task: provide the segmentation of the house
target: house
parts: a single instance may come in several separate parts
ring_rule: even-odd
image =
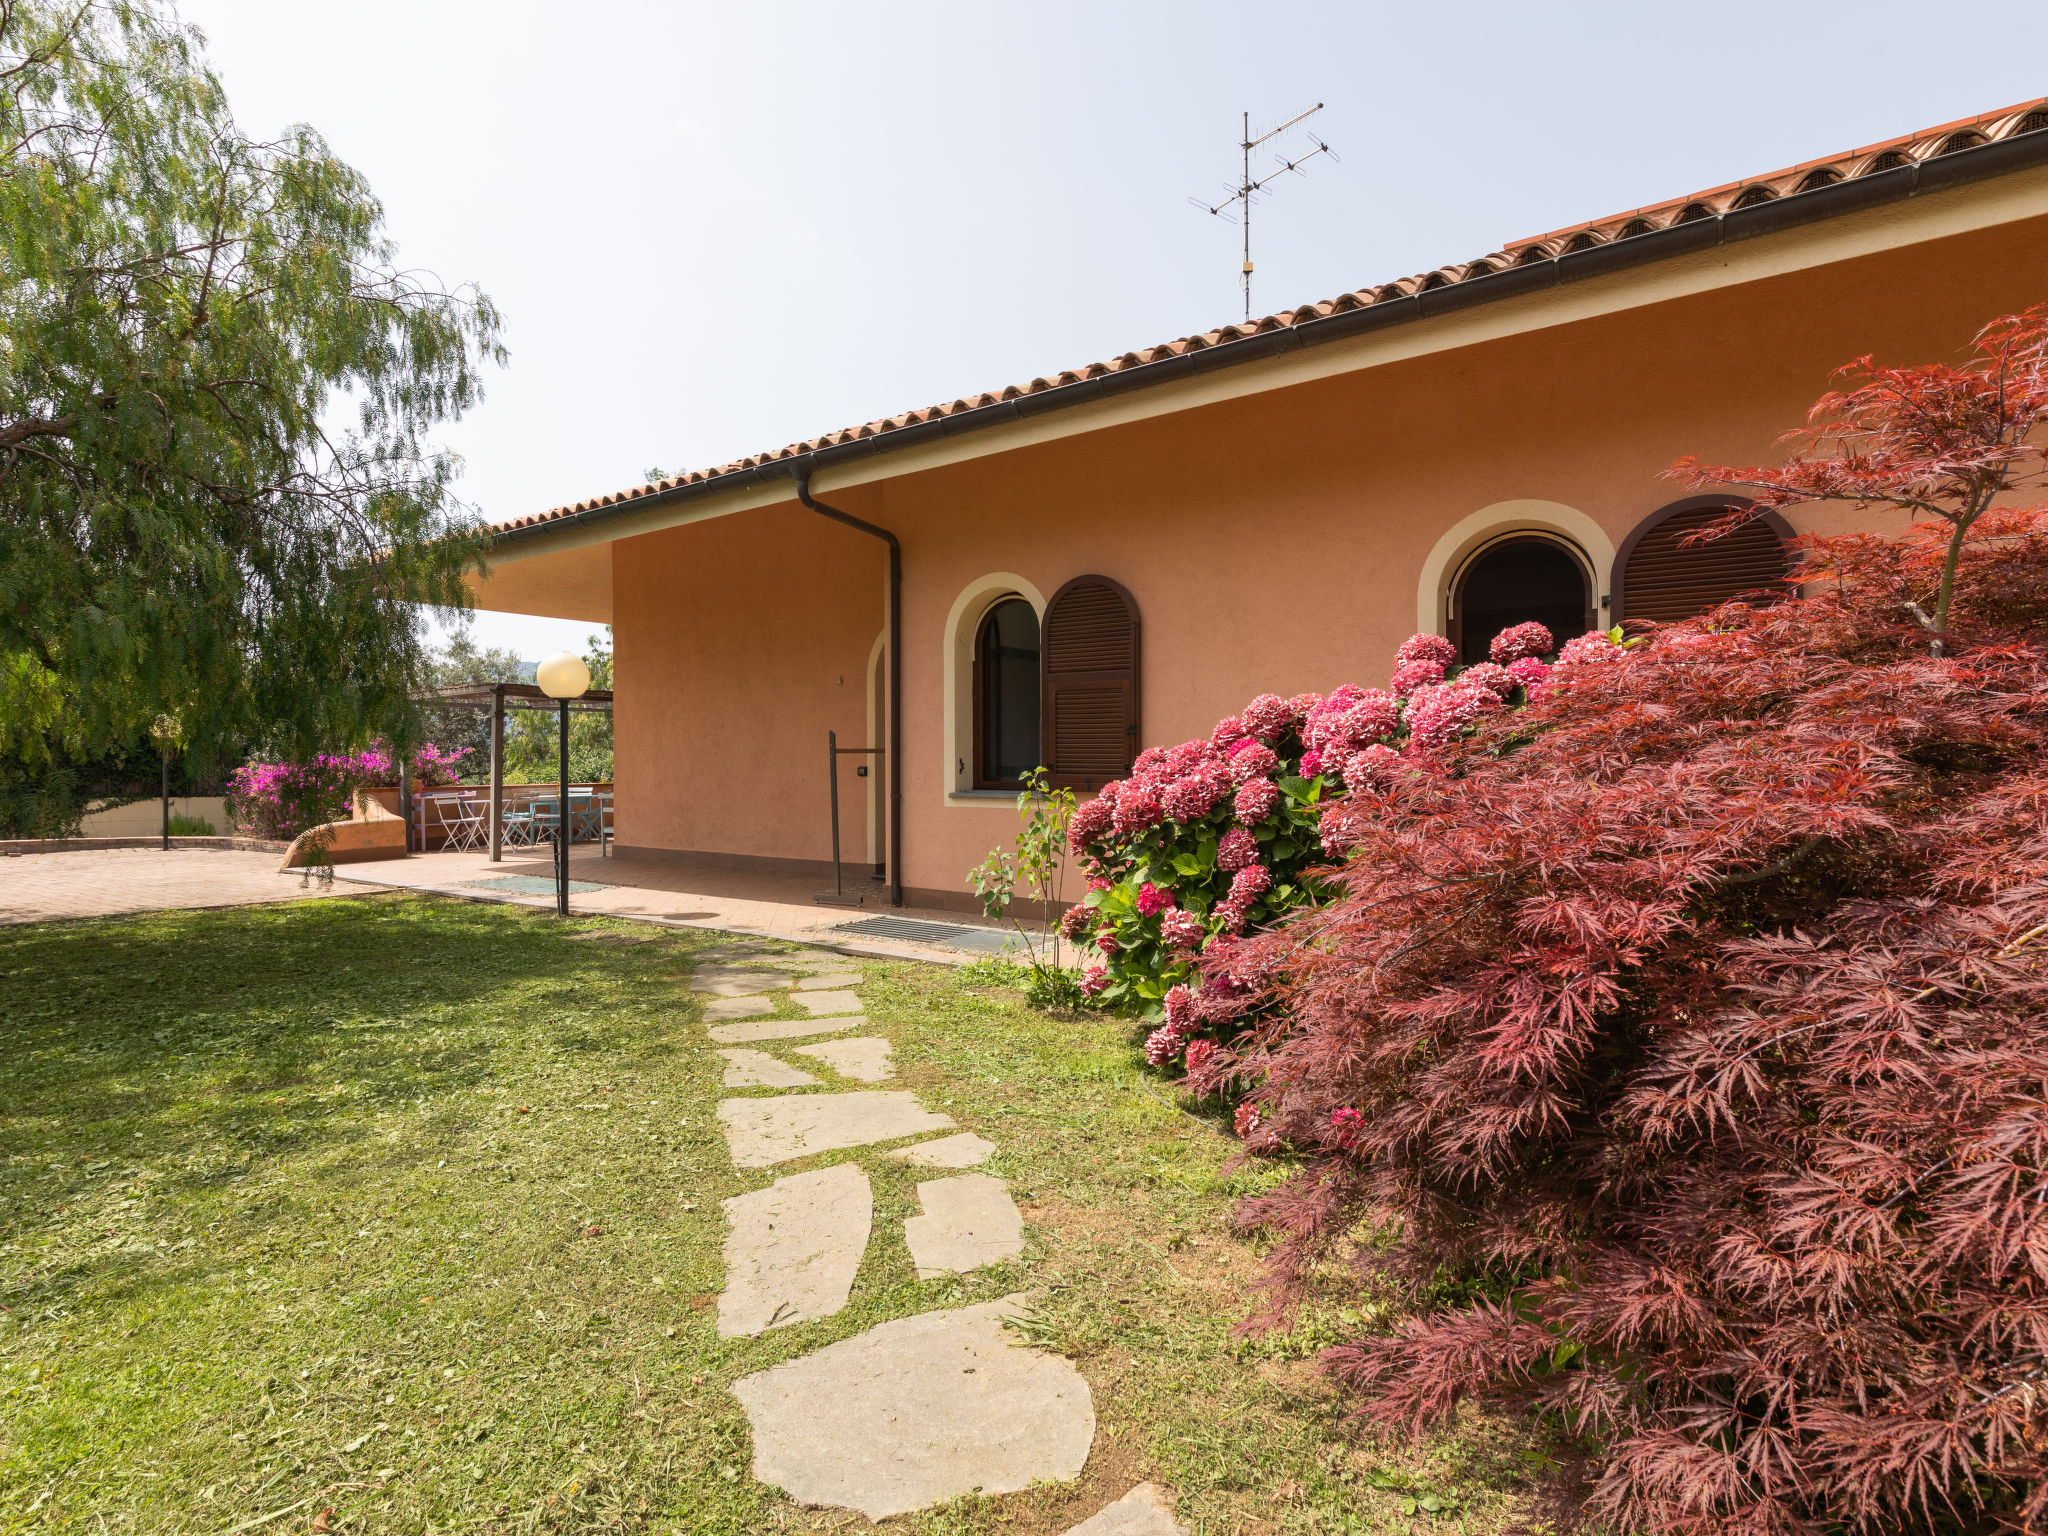
[[[1137,747],[1199,735],[1252,696],[1384,683],[1395,646],[1415,629],[1442,631],[1472,655],[1503,625],[1537,617],[1562,632],[1686,614],[1782,575],[1786,533],[1845,530],[1874,515],[1830,507],[1703,548],[1678,537],[1726,503],[1687,499],[1659,473],[1688,451],[1722,463],[1768,461],[1840,364],[1863,354],[1910,364],[1954,355],[1986,319],[2048,299],[2048,102],[2035,102],[1508,245],[1476,260],[820,437],[762,455],[497,525],[480,608],[611,623],[616,644],[616,839],[621,856],[784,873],[823,871],[830,847],[826,740],[885,749],[865,778],[841,760],[849,856],[886,866],[896,898],[918,906],[969,907],[962,873],[1013,832],[1016,776],[1038,761],[1083,791],[1119,774]]]

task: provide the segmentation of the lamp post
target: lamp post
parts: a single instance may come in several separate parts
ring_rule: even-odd
[[[558,916],[567,917],[569,877],[568,845],[571,823],[569,800],[569,702],[586,693],[590,680],[588,668],[582,657],[563,651],[539,663],[535,679],[543,693],[557,701],[559,718],[559,799],[554,841]]]
[[[169,756],[181,736],[181,724],[177,716],[161,713],[151,722],[150,733],[159,747],[161,772],[161,851],[170,851],[170,807]]]

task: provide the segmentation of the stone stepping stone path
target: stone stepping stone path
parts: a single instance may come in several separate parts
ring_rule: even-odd
[[[1068,1360],[1018,1345],[1002,1324],[1025,1310],[1020,1297],[897,1320],[732,1384],[754,1427],[753,1475],[805,1503],[852,1508],[876,1521],[978,1491],[991,1496],[1080,1475],[1092,1444],[1094,1416],[1088,1384]]]
[[[860,1013],[863,1005],[855,992],[842,990],[794,994],[793,1001],[813,1016]]]
[[[996,1144],[974,1133],[962,1133],[888,1151],[885,1155],[918,1166],[936,1168],[963,1168],[979,1164],[996,1150]]]
[[[724,1128],[734,1165],[744,1168],[767,1166],[828,1151],[899,1139],[931,1130],[956,1128],[951,1117],[925,1110],[910,1092],[863,1091],[849,1093],[726,1100],[718,1106],[717,1116]]]
[[[877,1037],[856,1037],[795,1047],[796,1054],[815,1059],[840,1075],[864,1082],[883,1082],[893,1077],[891,1041]]]
[[[724,1251],[728,1282],[719,1300],[718,1332],[721,1337],[745,1336],[835,1313],[845,1306],[870,1237],[873,1197],[867,1176],[857,1166],[842,1164],[825,1170],[780,1178],[767,1188],[723,1201],[730,1227]]]
[[[727,1048],[717,1052],[727,1063],[722,1085],[729,1088],[752,1087],[789,1088],[815,1086],[820,1080],[768,1053],[740,1048]]]
[[[905,1220],[905,1234],[919,1280],[970,1271],[1017,1256],[1024,1248],[1022,1218],[1001,1179],[982,1174],[970,1174],[919,1183],[918,1191],[924,1214]]]
[[[1186,1536],[1185,1530],[1175,1519],[1162,1491],[1157,1484],[1145,1483],[1137,1486],[1122,1498],[1066,1532],[1064,1536]]]
[[[733,1383],[754,1435],[753,1475],[803,1503],[852,1509],[875,1521],[976,1492],[995,1495],[1079,1476],[1092,1444],[1095,1417],[1088,1384],[1069,1361],[1022,1344],[1002,1323],[1025,1310],[1021,1296],[900,1319]],[[905,1091],[832,1091],[816,1076],[760,1045],[814,1038],[786,1049],[842,1078],[878,1084],[894,1077],[892,1042],[878,1035],[846,1033],[869,1026],[857,991],[862,976],[837,957],[769,955],[737,943],[720,947],[689,981],[725,1067],[725,1087],[803,1090],[725,1099],[716,1110],[735,1167],[750,1169],[958,1128]],[[738,1338],[833,1315],[846,1307],[872,1236],[873,1198],[868,1176],[856,1162],[842,1162],[727,1199],[726,1284],[718,1304],[718,1335]],[[922,1214],[904,1220],[905,1240],[920,1281],[962,1273],[1017,1257],[1024,1249],[1023,1220],[1002,1179],[972,1172],[918,1183]],[[1146,1484],[1074,1530],[1076,1536],[1180,1536],[1163,1500]],[[886,1149],[882,1154],[920,1168],[958,1171],[982,1163],[997,1144],[969,1131]],[[805,1011],[803,1018],[771,1018],[786,1001]]]
[[[866,1019],[858,1014],[817,1019],[767,1019],[714,1026],[708,1032],[712,1039],[723,1044],[732,1044],[830,1034],[866,1025]]]

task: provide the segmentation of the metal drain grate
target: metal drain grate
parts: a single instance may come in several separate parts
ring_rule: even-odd
[[[988,953],[1001,953],[1021,945],[1017,937],[997,929],[888,917],[875,917],[832,926],[832,932],[942,946]]]

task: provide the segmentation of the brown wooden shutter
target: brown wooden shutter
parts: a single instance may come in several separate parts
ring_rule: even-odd
[[[1732,506],[1724,500],[1693,500],[1664,509],[1647,520],[1625,541],[1617,557],[1612,597],[1618,621],[1672,622],[1692,617],[1735,598],[1765,592],[1790,593],[1786,579],[1792,563],[1787,525],[1776,514],[1765,513],[1723,538],[1687,545],[1686,537],[1724,517]]]
[[[1041,633],[1043,758],[1054,786],[1093,789],[1126,774],[1137,751],[1139,708],[1139,620],[1135,602],[1121,584],[1102,576],[1081,576],[1064,583],[1047,605]]]

